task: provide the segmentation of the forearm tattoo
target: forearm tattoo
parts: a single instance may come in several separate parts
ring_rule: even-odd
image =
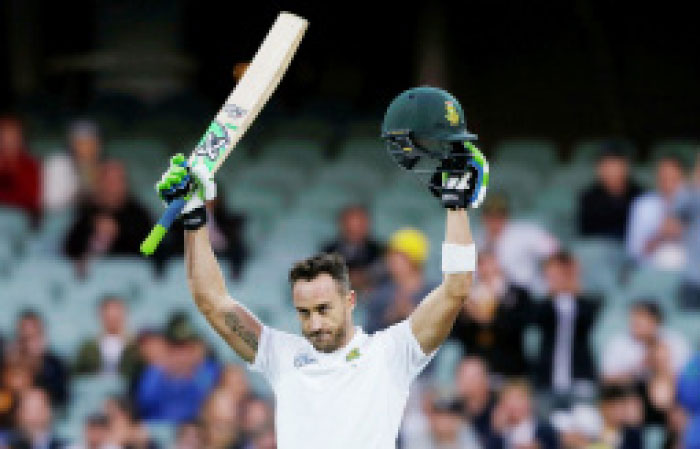
[[[254,332],[247,328],[241,321],[235,312],[224,312],[224,320],[229,329],[242,339],[242,341],[255,351],[257,351],[258,343],[258,339]]]

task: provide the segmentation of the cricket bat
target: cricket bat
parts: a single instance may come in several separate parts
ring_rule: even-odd
[[[189,159],[190,164],[203,163],[212,175],[216,172],[248,129],[280,82],[292,59],[308,26],[308,21],[291,13],[281,12],[277,18],[244,74],[195,148]],[[168,207],[142,244],[140,249],[143,255],[152,255],[173,222],[179,215],[185,204],[185,199],[179,199],[171,202]]]

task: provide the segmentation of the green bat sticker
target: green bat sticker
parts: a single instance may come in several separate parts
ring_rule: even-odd
[[[228,133],[228,129],[235,130],[238,128],[232,125],[225,125],[215,120],[210,125],[205,133],[195,148],[195,154],[202,157],[199,159],[202,160],[208,169],[212,171],[218,159],[222,153],[231,143],[231,139]]]

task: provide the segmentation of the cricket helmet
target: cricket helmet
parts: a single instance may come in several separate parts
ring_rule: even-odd
[[[395,161],[403,168],[412,172],[438,197],[442,191],[445,177],[468,172],[473,186],[470,193],[473,201],[483,198],[488,181],[488,168],[482,154],[472,143],[478,136],[468,131],[463,109],[455,97],[443,90],[435,87],[422,86],[410,89],[402,93],[392,101],[386,112],[382,126],[382,137],[386,143],[387,150]]]

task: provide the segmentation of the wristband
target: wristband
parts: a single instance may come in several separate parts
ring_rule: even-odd
[[[206,224],[207,220],[207,214],[206,209],[204,205],[196,208],[191,211],[186,213],[182,215],[183,226],[185,230],[195,230],[201,227]]]
[[[442,245],[442,271],[447,274],[451,273],[472,272],[476,270],[476,248],[475,244],[463,245],[444,242]]]

